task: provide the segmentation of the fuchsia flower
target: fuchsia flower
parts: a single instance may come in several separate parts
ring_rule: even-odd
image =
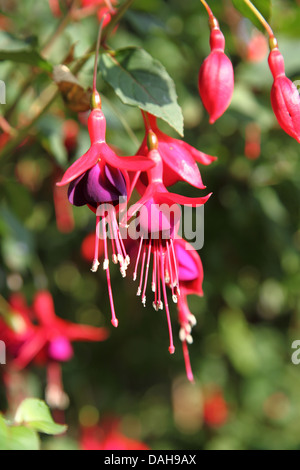
[[[147,139],[149,130],[151,130],[156,134],[158,141],[158,150],[162,158],[164,171],[163,176],[163,182],[167,187],[172,185],[179,181],[184,181],[200,189],[206,188],[203,184],[197,162],[203,165],[208,165],[215,161],[216,157],[211,156],[199,151],[185,142],[171,137],[163,133],[158,127],[156,121],[156,117],[148,113],[142,113],[144,121],[146,133],[142,143],[137,153],[139,155],[148,155]],[[146,185],[146,174],[142,175],[142,180]]]
[[[116,0],[81,0],[82,6],[84,8],[94,7],[97,8],[97,14],[100,22],[103,17],[104,19],[103,26],[105,27],[111,20],[112,16],[116,13],[116,9],[112,6],[116,3]]]
[[[15,332],[6,326],[5,329],[10,340],[9,345],[9,349],[15,357],[13,364],[19,369],[24,369],[31,361],[55,361],[62,362],[69,361],[73,355],[73,349],[71,343],[75,341],[102,341],[106,339],[108,335],[107,331],[103,328],[98,328],[82,325],[78,325],[62,319],[56,316],[52,296],[48,291],[40,291],[35,296],[32,309],[27,308],[22,297],[14,297],[11,302],[12,307],[16,310],[17,314],[11,314],[15,317],[13,321],[18,327]],[[35,319],[39,322],[36,324],[32,321]]]
[[[181,212],[178,204],[196,206],[204,204],[209,198],[211,194],[198,198],[191,198],[168,192],[163,182],[163,160],[158,149],[158,140],[153,131],[148,132],[148,158],[156,165],[147,172],[148,184],[140,200],[128,210],[128,219],[139,211],[139,216],[136,220],[137,225],[140,229],[140,239],[138,255],[136,260],[133,278],[136,280],[139,266],[141,260],[140,278],[137,295],[141,296],[144,307],[146,303],[146,290],[148,281],[151,256],[152,254],[153,265],[151,286],[154,293],[154,299],[153,306],[156,310],[163,309],[163,299],[165,304],[170,340],[169,353],[174,353],[173,337],[166,289],[166,285],[171,281],[172,291],[172,299],[176,303],[180,294],[177,259],[174,247],[174,241],[177,233]]]
[[[199,93],[205,108],[210,116],[209,122],[212,124],[226,111],[231,101],[234,88],[234,73],[232,64],[230,60],[224,53],[225,47],[225,40],[216,18],[212,17],[209,21],[211,30],[210,37],[210,42],[211,52],[205,60],[200,68],[198,81]]]
[[[270,42],[271,48],[268,61],[270,69],[274,79],[273,85],[271,91],[271,101],[272,107],[279,124],[286,133],[295,139],[300,143],[300,97],[297,88],[293,82],[286,77],[285,72],[284,59],[277,46],[277,42],[275,38],[271,38]]]
[[[192,382],[194,381],[189,356],[188,347],[193,341],[191,334],[192,327],[196,325],[196,319],[189,309],[187,299],[187,295],[194,294],[194,295],[203,296],[202,284],[203,280],[203,266],[199,255],[195,249],[187,242],[181,238],[176,238],[174,241],[175,252],[178,263],[178,278],[180,286],[180,296],[178,296],[178,317],[180,328],[179,336],[182,342],[183,352],[185,362],[187,377]],[[172,282],[169,283],[170,287],[172,288]]]
[[[116,0],[81,0],[81,7],[73,12],[73,17],[78,20],[86,16],[90,16],[96,13],[100,22],[104,18],[103,25],[104,27],[108,25],[117,10],[113,6],[116,2]],[[49,0],[49,5],[52,12],[55,17],[59,17],[63,15],[60,7],[59,0]]]
[[[87,205],[96,213],[96,238],[94,259],[91,271],[96,272],[99,266],[99,252],[100,230],[102,226],[105,258],[103,268],[106,272],[112,315],[112,324],[117,328],[118,322],[115,312],[111,286],[107,242],[107,233],[111,233],[113,256],[113,263],[119,262],[122,276],[126,276],[126,270],[130,261],[125,249],[120,233],[116,217],[116,211],[120,198],[126,200],[129,184],[128,171],[146,171],[153,166],[152,160],[147,160],[143,157],[119,157],[106,143],[105,137],[106,129],[106,121],[102,111],[100,95],[94,91],[93,98],[93,108],[88,120],[88,128],[91,141],[90,149],[67,170],[58,186],[63,186],[69,184],[69,201],[76,206]]]

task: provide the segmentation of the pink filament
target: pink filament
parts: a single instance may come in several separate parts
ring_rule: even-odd
[[[142,262],[141,270],[140,275],[140,281],[138,289],[138,291],[137,295],[140,295],[141,293],[142,286],[144,273],[145,264],[146,256],[146,246],[145,246],[143,251]]]
[[[173,339],[172,328],[169,309],[165,282],[164,271],[164,256],[162,246],[160,248],[160,252],[161,272],[161,279],[163,290],[163,294],[165,303],[166,313],[168,325],[169,334],[170,342],[169,350],[170,354],[174,354],[175,350],[174,344],[173,343]]]
[[[107,239],[106,226],[105,217],[103,217],[102,220],[103,231],[104,243],[104,254],[105,258],[104,262],[108,264],[106,270],[107,281],[108,287],[109,297],[111,309],[112,317],[111,322],[114,327],[118,327],[118,320],[116,317],[114,305],[113,298],[111,283],[109,265],[108,252],[107,243]]]
[[[143,237],[142,235],[140,242],[139,249],[136,261],[135,268],[133,276],[133,279],[136,280],[137,276],[137,271],[140,258],[143,242]]]
[[[93,266],[98,266],[99,264],[99,240],[100,222],[100,216],[96,216],[96,230],[95,245],[94,258],[93,262]]]
[[[151,239],[150,239],[148,248],[148,252],[146,266],[146,271],[145,275],[144,286],[142,296],[142,301],[144,304],[145,306],[146,298],[145,294],[148,280],[148,279],[150,263],[151,251],[152,246]]]

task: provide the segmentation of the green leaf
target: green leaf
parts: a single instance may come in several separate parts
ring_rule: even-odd
[[[174,83],[173,81],[163,66],[142,48],[129,47],[113,52],[108,52],[101,55],[100,66],[103,79],[111,85],[120,99],[126,104],[137,107],[154,115],[164,120],[182,136],[183,134],[183,118],[181,109],[177,102],[177,96]]]
[[[40,442],[37,433],[33,430],[23,426],[12,426],[14,427],[9,427],[8,432],[8,440],[6,450],[40,450]]]
[[[46,434],[55,435],[62,434],[67,430],[67,426],[63,425],[59,425],[54,422],[49,410],[48,406],[42,400],[34,399],[27,399],[22,402],[17,411],[15,418],[15,422],[19,424],[24,424],[28,427],[32,429]]]
[[[62,120],[55,116],[46,116],[41,119],[37,125],[37,127],[40,131],[38,136],[40,139],[43,146],[55,159],[60,166],[66,166],[68,162],[68,157],[66,148],[63,141],[63,134],[62,132],[63,120]]]
[[[255,342],[251,331],[241,311],[237,310],[231,310],[227,309],[222,312],[219,319],[220,334],[223,341],[224,347],[233,365],[237,371],[243,375],[250,375],[256,372],[259,368],[259,357],[255,346]]]
[[[47,72],[52,72],[52,66],[49,62],[42,58],[36,48],[36,41],[32,40],[32,37],[28,40],[21,40],[6,32],[2,31],[0,33],[0,60],[8,60],[12,62],[26,64],[38,67],[43,70]]]
[[[40,444],[38,436],[36,432],[23,426],[10,426],[0,414],[0,450],[39,450]]]
[[[266,31],[255,15],[243,0],[232,0],[234,5],[237,10],[239,10],[242,15],[251,20],[254,25],[259,29],[264,32]],[[254,5],[269,23],[271,17],[272,7],[271,0],[251,0]]]

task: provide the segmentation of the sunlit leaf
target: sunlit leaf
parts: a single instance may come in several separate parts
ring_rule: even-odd
[[[101,55],[100,66],[103,77],[114,89],[119,98],[126,104],[138,107],[164,120],[181,135],[183,135],[183,118],[181,109],[177,101],[177,96],[174,83],[170,76],[162,65],[143,49],[139,48],[129,47],[117,51],[113,53],[108,52]]]

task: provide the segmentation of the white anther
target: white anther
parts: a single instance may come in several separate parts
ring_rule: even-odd
[[[186,332],[184,328],[180,328],[179,335],[179,337],[182,342],[186,340]]]
[[[197,323],[197,321],[194,315],[193,314],[189,314],[188,316],[188,320],[192,327],[194,327]]]
[[[94,260],[92,265],[91,270],[93,272],[97,272],[98,268],[100,264],[98,260]]]
[[[103,263],[103,270],[107,270],[109,266],[109,260],[107,259],[105,259]]]
[[[193,343],[193,339],[191,335],[189,333],[186,337],[186,340],[188,344],[192,344]]]

